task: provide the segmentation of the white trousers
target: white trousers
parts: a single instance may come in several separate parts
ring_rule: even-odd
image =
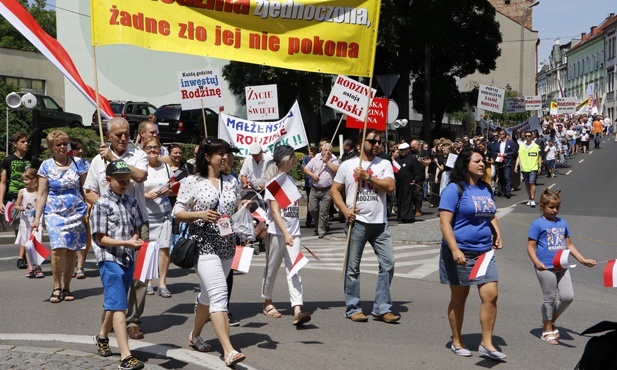
[[[199,304],[209,306],[209,312],[228,312],[228,294],[226,279],[231,269],[232,259],[222,259],[218,256],[214,254],[204,254],[199,256],[196,268],[197,273],[200,280],[201,291],[198,297]]]
[[[267,262],[264,270],[261,297],[264,299],[272,299],[272,296],[275,282],[283,257],[285,261],[285,268],[291,305],[292,307],[303,304],[301,276],[297,273],[290,277],[288,273],[301,250],[301,242],[300,237],[294,237],[294,242],[293,246],[287,246],[283,236],[270,234],[266,258]]]

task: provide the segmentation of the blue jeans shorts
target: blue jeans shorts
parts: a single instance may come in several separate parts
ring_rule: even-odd
[[[103,261],[99,263],[99,270],[104,291],[104,310],[109,311],[123,311],[128,309],[128,301],[127,296],[130,285],[131,286],[133,279],[134,266],[132,265],[128,267],[120,265],[118,263],[110,261]]]
[[[529,172],[522,172],[522,173],[525,183],[529,185],[530,184],[536,185],[537,173],[537,171],[531,171]]]
[[[490,282],[494,282],[498,281],[498,276],[494,256],[490,261],[485,275],[472,280],[468,280],[477,259],[476,257],[488,251],[478,252],[462,250],[468,263],[464,267],[455,263],[451,251],[447,246],[442,244],[440,256],[440,280],[441,284],[465,286],[484,284]]]

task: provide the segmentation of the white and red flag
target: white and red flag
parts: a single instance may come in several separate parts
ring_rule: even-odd
[[[235,254],[232,262],[231,269],[245,273],[248,273],[254,252],[254,248],[250,247],[242,246],[236,246]]]
[[[398,173],[401,167],[401,166],[396,160],[392,162],[393,171],[395,174]]]
[[[556,269],[564,269],[573,268],[577,265],[570,265],[569,266],[568,261],[570,254],[570,250],[566,249],[564,250],[558,250],[555,255],[553,259],[553,267]]]
[[[289,271],[288,276],[292,276],[299,272],[308,262],[308,259],[300,252],[296,258],[290,270]]]
[[[482,276],[486,275],[487,269],[490,262],[494,255],[494,251],[493,249],[483,254],[478,257],[470,274],[469,280],[472,280]]]
[[[606,265],[603,273],[604,287],[617,287],[617,266],[616,264],[617,260],[609,260]]]
[[[284,209],[297,200],[301,198],[301,196],[294,182],[289,179],[287,173],[281,173],[272,180],[266,185],[266,189],[273,197],[277,202],[280,208]]]
[[[34,235],[31,235],[28,241],[24,247],[25,247],[30,263],[34,265],[41,265],[46,258],[51,254],[50,250],[46,248],[43,244],[38,241]]]
[[[257,208],[253,213],[253,217],[259,222],[266,222],[267,217],[266,213],[261,207],[257,207]]]
[[[95,90],[84,82],[72,61],[69,55],[60,43],[55,39],[46,33],[27,10],[16,0],[2,0],[0,3],[0,14],[7,20],[47,58],[61,71],[64,75],[84,96],[88,101],[96,107],[96,94]],[[109,119],[115,116],[107,99],[99,94],[99,103],[102,115]]]
[[[13,221],[13,215],[15,204],[14,202],[10,201],[5,205],[4,214],[5,220],[10,223]]]
[[[140,248],[138,254],[134,269],[134,279],[139,280],[145,283],[147,280],[159,278],[158,269],[159,248],[157,242],[145,241]]]

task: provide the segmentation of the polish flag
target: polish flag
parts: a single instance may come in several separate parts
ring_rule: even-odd
[[[31,235],[28,241],[25,246],[26,251],[31,264],[36,265],[41,265],[45,260],[51,254],[50,250],[46,248],[43,244],[38,241],[34,235]]]
[[[266,222],[267,216],[265,211],[260,207],[258,207],[253,213],[253,217],[259,222]]]
[[[570,267],[574,267],[574,265],[569,265],[568,263],[568,259],[570,254],[570,250],[566,249],[564,250],[558,250],[555,255],[553,259],[553,265],[555,269],[566,269]]]
[[[396,160],[392,162],[393,171],[394,173],[398,173],[401,167],[401,166]]]
[[[2,0],[0,3],[0,14],[7,20],[62,72],[67,79],[81,92],[88,101],[96,107],[96,93],[93,88],[85,84],[67,52],[59,42],[47,34],[40,26],[28,11],[16,0]],[[109,119],[115,116],[107,99],[99,94],[99,103],[102,115]]]
[[[288,276],[292,276],[296,274],[308,263],[308,259],[300,252],[297,257],[289,271]]]
[[[136,262],[135,260],[134,273],[134,279],[139,280],[145,283],[148,280],[154,279],[158,278],[158,264],[159,248],[157,242],[145,241],[140,248],[138,254]]]
[[[494,255],[494,251],[493,249],[479,256],[476,261],[468,279],[472,280],[485,275],[489,264]]]
[[[179,182],[188,176],[188,172],[183,168],[176,170],[171,177],[168,182],[170,183],[176,181],[174,182]]]
[[[280,209],[284,209],[297,200],[301,198],[301,196],[293,180],[289,180],[289,176],[285,173],[281,173],[266,185],[266,189],[278,203]]]
[[[609,260],[604,270],[603,274],[604,280],[604,287],[617,287],[617,267],[616,262],[617,260]]]
[[[10,223],[13,221],[13,213],[15,205],[15,203],[11,201],[9,201],[5,206],[4,214],[5,218],[6,221]]]
[[[245,273],[248,273],[254,252],[254,248],[250,247],[242,246],[236,246],[235,254],[232,262],[231,269]]]

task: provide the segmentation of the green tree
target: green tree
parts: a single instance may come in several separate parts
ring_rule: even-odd
[[[45,32],[54,38],[56,38],[56,22],[55,11],[46,9],[45,10],[46,0],[19,0],[19,3],[27,10],[28,10]],[[37,50],[27,39],[4,18],[0,16],[0,47],[4,47],[25,50]]]

